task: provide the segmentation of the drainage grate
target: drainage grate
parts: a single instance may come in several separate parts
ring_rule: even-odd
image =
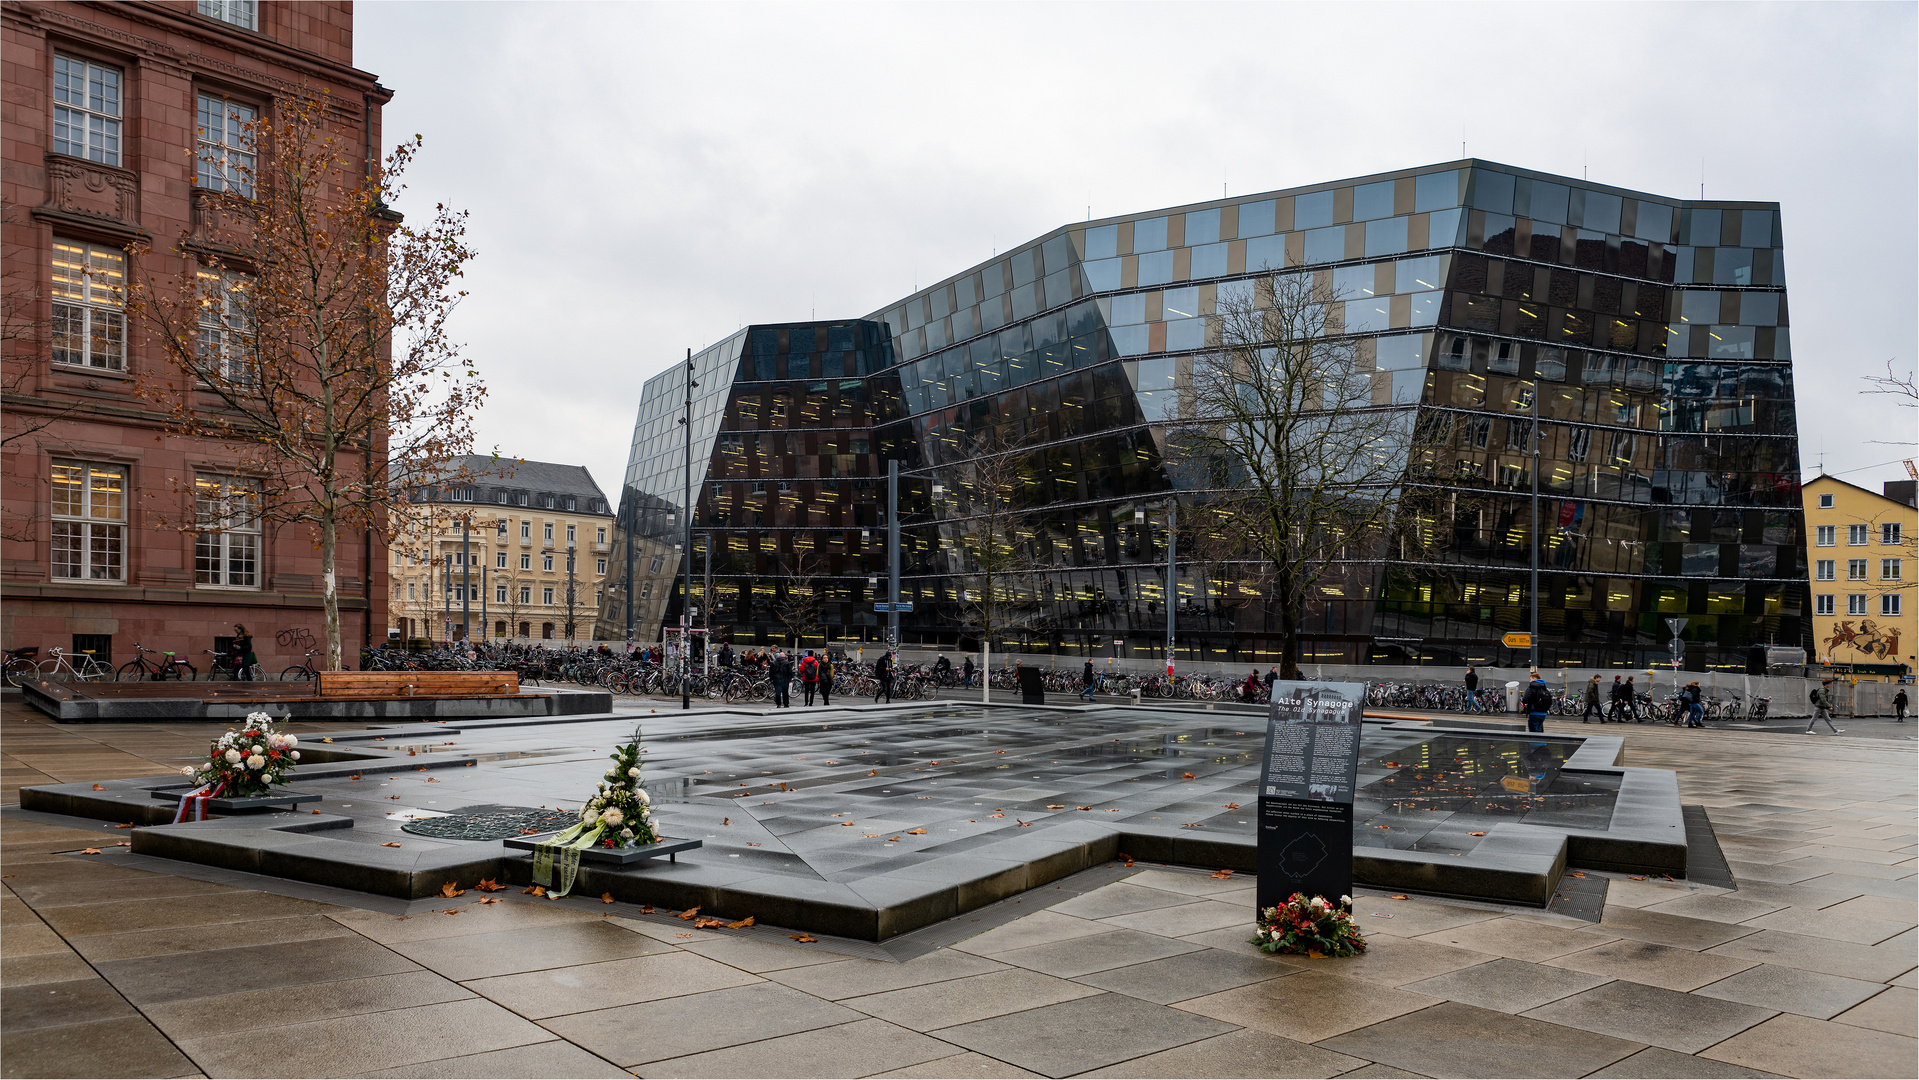
[[[1696,883],[1727,889],[1736,889],[1737,885],[1718,842],[1704,805],[1681,805],[1688,845],[1687,878]]]
[[[443,816],[435,816],[409,821],[402,826],[403,831],[435,838],[480,841],[498,840],[530,833],[554,832],[578,823],[579,814],[513,806],[479,805],[458,808]]]
[[[1546,907],[1550,913],[1568,916],[1594,923],[1600,922],[1604,911],[1609,879],[1601,875],[1588,873],[1568,868],[1557,885],[1552,899]]]

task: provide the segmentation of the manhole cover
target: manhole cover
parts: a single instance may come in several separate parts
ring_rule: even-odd
[[[536,833],[552,832],[567,828],[579,822],[578,814],[544,809],[495,805],[460,807],[439,816],[410,821],[402,826],[402,831],[434,838],[485,841]]]

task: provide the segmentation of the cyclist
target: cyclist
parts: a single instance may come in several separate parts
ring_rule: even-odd
[[[1255,666],[1241,686],[1241,697],[1244,702],[1251,703],[1257,703],[1260,683],[1260,675]]]
[[[874,665],[874,675],[877,683],[874,703],[878,704],[882,695],[886,696],[887,704],[892,702],[893,664],[889,653],[881,652]]]
[[[1464,678],[1467,700],[1467,712],[1472,713],[1481,711],[1477,695],[1479,678],[1473,665],[1468,665],[1465,672]]]

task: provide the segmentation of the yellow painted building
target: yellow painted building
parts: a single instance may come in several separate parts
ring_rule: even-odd
[[[1911,679],[1919,662],[1919,534],[1919,512],[1912,504],[1823,475],[1803,485],[1812,605],[1814,658],[1821,664],[1852,665],[1863,676],[1871,667],[1890,678],[1887,669],[1903,667],[1903,677]],[[1913,491],[1910,481],[1887,486],[1896,495]]]

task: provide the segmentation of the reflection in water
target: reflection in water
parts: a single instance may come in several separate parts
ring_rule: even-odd
[[[1364,745],[1355,810],[1355,844],[1362,846],[1462,855],[1474,850],[1483,834],[1500,824],[1513,823],[1602,830],[1609,827],[1619,783],[1617,775],[1579,772],[1561,775],[1563,764],[1579,747],[1576,741],[1446,736],[1424,739],[1413,733],[1370,733]]]

